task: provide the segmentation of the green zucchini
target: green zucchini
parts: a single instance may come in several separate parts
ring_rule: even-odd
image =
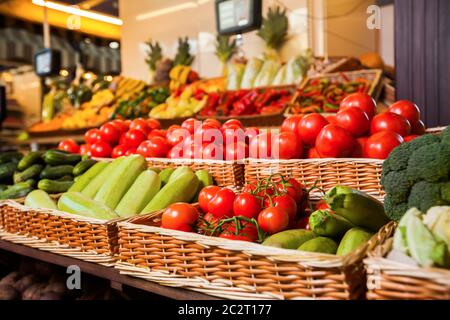
[[[338,248],[338,246],[336,242],[330,238],[324,237],[317,237],[315,238],[307,241],[297,248],[299,249],[297,250],[311,252],[324,253],[331,254],[335,254]]]
[[[159,176],[161,181],[161,185],[163,186],[167,184],[171,176],[175,170],[176,169],[171,168],[167,168],[163,170],[159,173]]]
[[[43,169],[43,166],[39,164],[35,164],[30,167],[28,167],[25,171],[21,172],[16,172],[14,175],[14,183],[18,183],[27,181],[27,180],[39,177],[39,176]]]
[[[140,174],[132,185],[127,192],[120,201],[115,210],[118,215],[122,217],[127,217],[139,214],[142,210],[153,198],[157,194],[160,189],[161,185],[161,181],[160,176],[153,171],[149,170],[145,170]]]
[[[0,193],[0,200],[9,199],[19,199],[27,196],[34,189],[33,187],[35,183],[35,181],[30,179],[29,181],[19,183],[9,187],[5,191],[1,192]]]
[[[343,256],[354,251],[360,246],[368,241],[373,235],[373,233],[369,231],[359,227],[355,227],[347,231],[342,239],[340,243],[337,251],[337,255]]]
[[[32,208],[43,208],[56,210],[58,209],[56,204],[45,191],[41,190],[35,190],[30,193],[29,193],[25,199],[25,206]]]
[[[67,192],[61,196],[58,202],[58,209],[62,211],[83,216],[88,217],[104,220],[109,220],[113,219],[118,218],[118,215],[111,209],[107,206],[94,200],[93,200],[78,192]]]
[[[62,152],[58,150],[50,150],[46,152],[42,156],[46,164],[53,166],[65,165],[69,164],[70,165],[74,165],[79,162],[81,161],[81,156],[76,154],[70,154]]]
[[[110,164],[106,162],[98,162],[82,175],[75,178],[75,182],[71,188],[68,190],[71,192],[80,192]]]
[[[168,183],[169,183],[175,180],[182,175],[186,173],[190,173],[194,174],[194,171],[189,167],[185,166],[181,166],[181,167],[176,168],[169,178]]]
[[[58,166],[46,166],[42,171],[40,175],[41,180],[42,179],[58,179],[62,177],[70,175],[71,176],[72,176],[74,168],[72,165],[60,165]]]
[[[42,162],[42,156],[43,152],[39,151],[32,151],[27,154],[19,161],[17,169],[21,171],[23,171],[34,165],[34,164]]]
[[[142,211],[141,213],[149,213],[167,208],[171,204],[179,202],[190,202],[194,197],[200,182],[197,177],[192,171],[190,172],[187,171],[176,179],[171,181],[162,188],[148,204]]]
[[[275,247],[287,249],[296,249],[304,243],[310,240],[315,238],[316,236],[312,231],[303,229],[292,229],[277,233],[266,238],[262,245],[270,246]]]
[[[94,199],[99,202],[103,203],[112,209],[116,207],[129,188],[130,188],[136,179],[145,168],[146,164],[145,158],[139,155],[133,155],[126,158],[107,179],[99,190]]]
[[[67,192],[74,182],[72,181],[60,181],[45,179],[39,181],[38,185],[38,189],[42,190],[50,194],[55,194]]]
[[[89,170],[89,169],[97,163],[97,161],[93,159],[87,159],[78,163],[73,169],[73,175],[75,176],[79,176],[83,174]]]
[[[120,164],[122,162],[125,160],[125,157],[120,157],[109,163],[108,164],[101,172],[88,183],[86,187],[82,189],[81,193],[86,196],[90,198],[94,198],[99,190],[105,182],[113,173]]]
[[[17,163],[22,158],[22,154],[18,152],[12,151],[8,152],[6,152],[0,153],[0,164],[9,163],[9,162],[13,162]]]
[[[10,163],[0,164],[0,181],[7,181],[9,182],[13,176],[15,171],[17,168],[17,163],[12,162],[8,162]]]

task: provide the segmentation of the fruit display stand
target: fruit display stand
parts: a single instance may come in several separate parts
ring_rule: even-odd
[[[276,173],[280,173],[287,176],[291,175],[294,178],[308,186],[314,185],[326,191],[337,185],[345,185],[364,192],[382,201],[384,194],[380,183],[382,171],[383,160],[354,158],[353,159],[345,158],[340,159],[334,158],[332,159],[305,159],[283,160],[247,159],[245,162],[245,181],[248,182],[266,178]],[[321,192],[317,190],[313,190],[311,194],[313,196]]]
[[[0,237],[11,242],[20,244],[38,249],[72,257],[82,260],[93,262],[108,266],[112,266],[115,260],[114,255],[117,251],[117,220],[106,221],[78,216],[54,210],[46,209],[34,209],[27,207],[16,201],[6,200],[8,201],[0,201],[0,221],[2,221],[2,227],[0,230]]]
[[[450,300],[450,271],[445,269],[435,268],[424,268],[386,259],[385,257],[392,247],[392,238],[378,246],[368,253],[368,258],[364,260],[368,275],[367,280],[368,293],[367,291],[367,299],[372,300],[384,300],[388,299],[395,300],[411,299],[416,300],[423,300],[427,299],[440,300]]]
[[[151,214],[137,217],[118,223],[119,231],[119,259],[115,266],[123,274],[144,279],[168,286],[181,287],[219,297],[230,299],[356,299],[364,297],[365,287],[365,273],[362,262],[367,252],[392,235],[394,227],[393,223],[386,225],[367,243],[352,253],[345,256],[339,256],[273,248],[253,243],[231,240],[160,228],[162,211]]]

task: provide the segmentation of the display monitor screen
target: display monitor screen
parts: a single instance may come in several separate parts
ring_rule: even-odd
[[[48,76],[55,75],[59,74],[60,67],[60,52],[55,50],[49,49],[45,49],[35,54],[35,71],[37,75],[43,77]]]
[[[234,34],[246,32],[259,28],[261,24],[261,1],[255,0],[218,0],[216,3],[216,10],[218,30],[220,34]]]

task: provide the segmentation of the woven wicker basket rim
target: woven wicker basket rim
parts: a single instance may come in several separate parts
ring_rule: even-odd
[[[147,163],[148,162],[159,162],[163,163],[184,164],[196,164],[219,165],[231,165],[242,164],[243,162],[242,160],[238,161],[232,160],[219,160],[197,159],[180,159],[158,158],[146,158]],[[94,158],[95,160],[100,161],[110,162],[114,160],[115,159],[109,158]]]
[[[383,162],[383,160],[376,159],[358,158],[325,158],[303,159],[292,159],[288,160],[280,159],[264,159],[248,158],[244,160],[246,164],[257,163],[278,164],[295,164],[300,162],[303,163],[317,163],[321,164],[338,163],[349,163],[347,164],[355,163],[368,164],[381,165]]]

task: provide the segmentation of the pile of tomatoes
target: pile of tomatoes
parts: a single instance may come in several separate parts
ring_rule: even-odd
[[[230,239],[254,242],[262,241],[266,235],[271,235],[289,229],[308,228],[308,193],[304,186],[293,178],[286,179],[279,175],[267,179],[248,184],[239,194],[230,189],[213,186],[209,186],[202,189],[198,198],[200,210],[190,204],[180,203],[169,206],[162,215],[161,227],[180,231],[193,232]]]
[[[403,142],[407,142],[425,133],[425,127],[420,118],[419,108],[411,102],[406,100],[397,101],[385,112],[376,115],[376,105],[374,100],[368,95],[364,93],[356,93],[348,96],[341,102],[339,112],[335,115],[324,116],[320,114],[296,115],[285,120],[281,128],[283,139],[288,140],[290,145],[297,147],[297,152],[291,151],[291,154],[280,154],[280,158],[291,159],[301,154],[306,158],[345,158],[343,157],[386,159],[391,151]]]

